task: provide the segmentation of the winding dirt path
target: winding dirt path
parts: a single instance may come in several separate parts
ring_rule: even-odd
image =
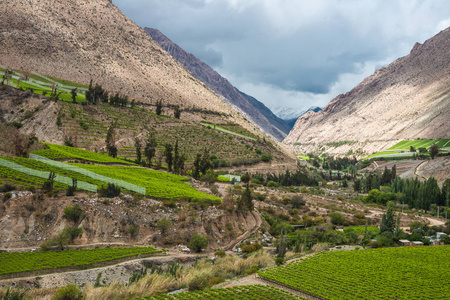
[[[262,224],[262,220],[258,212],[252,211],[251,214],[255,220],[255,225],[248,231],[243,234],[232,241],[225,247],[224,248],[225,251],[236,251],[236,246],[241,242],[257,231]]]

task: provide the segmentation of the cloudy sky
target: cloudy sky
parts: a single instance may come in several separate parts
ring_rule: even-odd
[[[180,46],[212,67],[239,89],[263,102],[272,109],[279,107],[297,107],[303,109],[313,106],[324,106],[337,95],[348,91],[380,67],[388,64],[394,60],[409,53],[415,42],[423,42],[440,31],[450,26],[450,4],[447,0],[237,0],[112,0],[120,9],[140,26],[156,28]]]

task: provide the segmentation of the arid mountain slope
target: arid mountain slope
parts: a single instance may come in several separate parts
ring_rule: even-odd
[[[157,29],[149,28],[145,28],[148,34],[176,59],[182,64],[198,79],[205,83],[211,89],[218,94],[224,97],[227,102],[237,107],[245,113],[249,118],[266,132],[281,140],[287,135],[289,129],[285,122],[273,114],[265,105],[254,98],[238,91],[226,78],[224,78],[209,66],[174,43]]]
[[[450,29],[448,28],[422,44],[416,43],[410,54],[393,62],[389,65],[378,70],[372,75],[364,80],[356,87],[347,93],[336,97],[321,111],[316,113],[310,112],[299,118],[284,143],[300,145],[300,151],[311,151],[327,143],[335,141],[367,141],[361,145],[366,152],[379,150],[396,139],[446,137],[450,136],[450,35]],[[349,150],[344,146],[341,152]]]
[[[162,99],[165,104],[177,104],[183,107],[195,107],[207,110],[212,110],[237,116],[235,111],[201,82],[196,79],[180,64],[151,39],[147,33],[128,18],[109,0],[66,0],[62,1],[40,0],[5,0],[0,7],[0,14],[2,18],[2,25],[0,29],[0,64],[6,67],[37,72],[86,84],[92,79],[111,92],[119,91],[139,101],[152,102]],[[243,117],[237,117],[240,123],[244,123]]]

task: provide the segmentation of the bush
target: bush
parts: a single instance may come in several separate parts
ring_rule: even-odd
[[[15,186],[8,183],[4,183],[0,188],[0,192],[5,193],[5,192],[9,192],[15,190],[16,188]]]
[[[202,249],[207,247],[208,245],[208,241],[206,237],[204,237],[200,234],[194,234],[191,238],[190,242],[188,247],[192,250],[199,253]]]
[[[161,230],[161,235],[166,235],[168,231],[172,226],[172,222],[168,219],[166,218],[162,218],[164,219],[160,219],[157,223],[158,228]]]
[[[306,204],[305,200],[300,196],[298,195],[296,195],[292,197],[291,202],[293,208],[297,208],[297,209]]]
[[[270,162],[272,159],[272,155],[269,153],[264,153],[263,155],[262,153],[261,160],[264,162]]]
[[[250,275],[255,273],[258,272],[259,269],[257,265],[255,265],[250,268],[246,270],[245,270],[243,274],[246,275]]]
[[[139,226],[136,224],[132,224],[127,227],[126,232],[128,234],[133,238],[137,236],[139,232]]]
[[[28,290],[29,289],[22,290],[18,289],[14,289],[8,288],[3,298],[1,299],[8,300],[20,300],[24,299],[25,295]]]
[[[279,186],[277,182],[272,181],[268,181],[267,183],[267,187],[278,187]]]
[[[337,225],[341,225],[344,221],[345,220],[342,214],[338,212],[333,212],[329,214],[330,219],[332,224]]]
[[[226,252],[221,250],[217,251],[215,251],[214,254],[216,257],[224,257],[226,256]]]
[[[57,292],[51,299],[54,300],[82,300],[83,298],[82,291],[77,285],[73,284],[68,285],[68,286],[60,288]]]
[[[282,257],[277,257],[275,260],[276,265],[279,266],[284,264],[284,258]]]
[[[4,194],[3,197],[3,202],[5,202],[11,198],[12,196],[13,195],[9,192],[8,192]]]
[[[197,276],[191,279],[188,284],[188,290],[191,291],[202,290],[206,288],[208,284],[208,280],[200,275],[197,275]]]
[[[107,187],[103,187],[103,186],[99,189],[98,193],[101,197],[105,197],[112,198],[119,196],[121,191],[120,187],[110,183],[108,183]]]
[[[219,284],[225,281],[225,279],[221,277],[215,277],[211,278],[208,282],[208,285],[211,286]]]
[[[70,206],[65,208],[63,217],[72,222],[77,223],[80,219],[83,213],[83,211],[79,205],[73,205],[75,206]]]

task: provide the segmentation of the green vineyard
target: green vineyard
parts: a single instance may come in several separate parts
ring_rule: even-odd
[[[231,299],[240,300],[263,300],[304,299],[295,295],[277,288],[269,286],[257,285],[250,285],[248,286],[233,287],[231,288],[215,289],[192,292],[187,292],[170,295],[162,295],[150,297],[138,298],[140,300],[198,300],[196,299],[205,300],[233,300]]]
[[[57,160],[62,159],[77,159],[95,162],[100,163],[131,164],[133,164],[129,162],[124,160],[114,158],[107,155],[89,151],[67,146],[45,143],[50,149],[46,149],[34,151],[31,153],[45,157],[49,159]]]
[[[22,252],[0,253],[0,275],[12,273],[16,273],[36,271],[51,269],[74,267],[87,267],[93,264],[105,262],[123,258],[138,256],[146,256],[163,252],[151,247],[131,247],[129,248],[107,248],[95,249],[69,250],[56,252]]]
[[[390,248],[320,253],[301,261],[259,272],[261,277],[276,281],[302,291],[327,299],[448,299],[450,292],[450,246],[436,246],[434,247],[412,247]]]

